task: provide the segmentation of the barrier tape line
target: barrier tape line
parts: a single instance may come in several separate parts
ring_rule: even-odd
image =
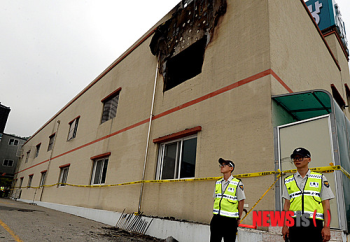
[[[342,166],[341,169],[341,170],[345,176],[346,175],[350,180],[350,173],[346,171]]]
[[[181,182],[204,181],[216,181],[222,178],[221,176],[219,177],[197,178],[184,179],[164,180],[143,180],[131,182],[122,183],[118,184],[102,185],[80,185],[64,183],[58,183],[50,185],[45,185],[37,187],[30,186],[30,187],[26,186],[22,187],[14,187],[10,190],[17,188],[32,188],[36,189],[44,187],[63,186],[81,187],[90,188],[112,187],[119,186],[131,185],[145,183],[166,183]],[[350,173],[345,170],[344,168],[339,165],[335,166],[330,166],[310,168],[310,170],[318,172],[326,173],[333,172],[336,170],[341,170],[350,180]],[[238,174],[233,177],[240,178],[247,178],[264,176],[281,174],[280,170],[276,171],[270,171],[250,173]],[[282,174],[289,173],[294,173],[298,170],[294,169],[282,171]]]
[[[282,175],[282,173],[280,173],[277,177],[275,181],[273,183],[265,192],[259,199],[246,214],[242,219],[241,222],[243,222],[243,221],[250,213],[258,204],[268,192],[276,183],[280,178]]]

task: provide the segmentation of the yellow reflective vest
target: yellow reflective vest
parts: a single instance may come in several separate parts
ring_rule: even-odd
[[[311,172],[308,177],[303,192],[301,190],[298,186],[295,180],[294,175],[289,176],[285,178],[285,183],[290,199],[290,211],[294,211],[294,217],[296,217],[296,211],[301,211],[303,215],[305,213],[309,214],[309,218],[313,218],[314,212],[316,209],[316,219],[323,220],[323,207],[321,197],[320,195],[322,186],[322,174],[314,172]]]
[[[213,210],[213,214],[215,214],[227,217],[238,218],[239,216],[238,206],[238,202],[236,194],[236,190],[240,181],[239,179],[235,178],[233,178],[227,186],[225,191],[223,193],[222,188],[222,181],[225,179],[223,178],[216,182],[215,193],[215,197]]]

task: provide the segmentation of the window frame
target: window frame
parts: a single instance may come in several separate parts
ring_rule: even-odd
[[[70,164],[65,164],[67,165],[60,166],[60,171],[58,183],[58,187],[62,187],[67,186],[64,184],[67,184],[68,175],[69,171]],[[66,175],[66,176],[63,175],[67,174]]]
[[[334,99],[342,110],[344,110],[346,106],[346,104],[343,98],[334,84],[331,84],[332,95]]]
[[[34,174],[30,174],[28,177],[27,189],[28,188],[32,187],[31,186]]]
[[[121,87],[111,93],[107,96],[101,100],[101,101],[103,105],[102,111],[101,120],[100,124],[102,124],[116,117],[119,104],[120,93],[122,88]],[[115,108],[115,116],[111,115],[111,111],[113,107],[112,105],[107,111],[105,107],[108,102],[113,100],[113,99],[117,97],[117,104]],[[108,113],[108,116],[109,117],[105,118],[107,115],[105,114]]]
[[[163,93],[201,74],[204,62],[205,51],[207,44],[207,37],[205,34],[202,38],[193,43],[188,47],[179,53],[174,56],[168,58],[166,66],[166,74],[164,80]]]
[[[19,140],[12,138],[10,138],[8,144],[10,146],[17,146],[19,144]]]
[[[2,165],[2,166],[7,167],[13,167],[14,161],[9,159],[4,159]],[[9,162],[11,162],[11,165],[8,165]],[[5,164],[6,161],[7,164]]]
[[[53,148],[54,142],[56,137],[56,133],[54,133],[50,135],[49,138],[49,142],[47,151],[51,151]]]
[[[70,125],[69,128],[68,132],[67,141],[69,141],[75,138],[76,136],[79,122],[80,116],[77,117],[68,123]]]
[[[188,179],[193,178],[196,176],[191,177],[181,178],[181,174],[182,154],[183,147],[184,141],[189,140],[196,138],[196,154],[197,152],[198,136],[197,134],[193,134],[191,135],[159,143],[159,147],[158,154],[156,172],[156,180],[169,180]],[[162,177],[163,173],[164,155],[166,145],[176,143],[177,148],[176,149],[175,166],[173,176],[174,178],[163,179]],[[194,171],[195,173],[195,168]]]
[[[41,171],[41,176],[40,180],[39,187],[43,187],[45,184],[47,174],[47,170],[43,170],[45,171]]]
[[[24,177],[20,177],[20,181],[19,188],[22,188]]]
[[[29,150],[26,152],[26,157],[25,162],[26,164],[29,160],[29,158],[31,150]]]
[[[91,177],[90,181],[90,185],[100,185],[105,184],[106,180],[108,167],[109,159],[109,158],[111,154],[110,152],[104,154],[96,156],[89,158],[93,161],[92,168]],[[95,178],[96,173],[97,165],[99,161],[103,161],[101,168],[100,168],[98,181],[99,182],[95,183],[96,176]]]
[[[41,145],[41,143],[40,143],[36,145],[36,149],[35,158],[38,157],[40,151]]]

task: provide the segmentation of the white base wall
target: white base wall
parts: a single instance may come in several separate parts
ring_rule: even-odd
[[[187,222],[173,221],[157,218],[142,217],[148,221],[152,221],[146,233],[148,235],[159,238],[164,239],[171,236],[180,242],[204,242],[209,241],[210,235],[210,230],[209,225],[198,224]],[[118,212],[72,206],[45,202],[35,201],[36,205],[82,217],[112,226],[115,226],[122,214]],[[236,242],[284,242],[283,238],[280,233],[280,228],[273,228],[269,232],[258,230],[239,228]],[[338,230],[331,230],[332,239],[329,241],[350,242],[345,234]],[[18,199],[17,201],[28,203],[34,202],[31,200]]]

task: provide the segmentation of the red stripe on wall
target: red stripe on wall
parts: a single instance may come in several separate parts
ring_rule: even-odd
[[[289,92],[292,93],[293,91],[279,78],[275,72],[270,69],[264,71],[250,77],[241,80],[237,82],[225,87],[198,98],[176,107],[164,112],[157,115],[153,116],[153,120],[160,118],[180,110],[198,103],[226,92],[251,82],[259,79],[266,76],[270,75],[274,76],[277,81]],[[148,118],[144,120],[127,127],[105,136],[100,138],[78,147],[69,151],[63,153],[52,158],[51,160],[58,158],[96,143],[134,128],[142,125],[149,122]],[[47,162],[50,160],[46,160],[42,162],[27,168],[16,173],[17,174]]]
[[[266,76],[270,74],[270,70],[271,69],[267,70],[247,78],[220,89],[196,99],[193,100],[174,108],[154,116],[153,120],[167,115],[174,112],[178,111],[182,109],[203,101],[216,96],[223,93],[243,85],[261,78]]]
[[[289,93],[293,93],[292,89],[289,88],[282,80],[274,71],[270,69],[271,73],[272,76],[286,89]]]

